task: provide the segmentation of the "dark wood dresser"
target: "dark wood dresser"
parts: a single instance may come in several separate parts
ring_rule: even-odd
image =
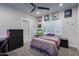
[[[7,38],[8,42],[8,51],[11,51],[15,49],[19,48],[23,46],[23,30],[21,29],[10,29],[8,30],[10,34],[9,35],[8,40]]]

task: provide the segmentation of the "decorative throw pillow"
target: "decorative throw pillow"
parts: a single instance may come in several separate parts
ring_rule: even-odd
[[[36,35],[40,36],[43,35],[43,30],[42,29],[38,29],[36,33]]]
[[[56,34],[52,33],[49,33],[45,35],[49,36],[54,36]]]

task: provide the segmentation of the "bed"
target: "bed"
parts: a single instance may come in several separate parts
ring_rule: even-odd
[[[60,41],[59,37],[55,36],[51,36],[43,35],[45,36],[41,36],[35,37],[33,38],[30,45],[32,49],[33,48],[37,49],[51,56],[57,56],[58,54],[59,47],[60,43]]]

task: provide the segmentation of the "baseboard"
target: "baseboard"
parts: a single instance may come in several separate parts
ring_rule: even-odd
[[[75,45],[69,45],[69,47],[73,47],[77,49],[79,52],[79,47]]]

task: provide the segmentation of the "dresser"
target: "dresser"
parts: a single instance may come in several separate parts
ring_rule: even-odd
[[[23,30],[21,29],[10,29],[8,30],[10,34],[9,35],[8,40],[7,38],[8,42],[8,51],[11,51],[15,49],[19,48],[23,46]]]

